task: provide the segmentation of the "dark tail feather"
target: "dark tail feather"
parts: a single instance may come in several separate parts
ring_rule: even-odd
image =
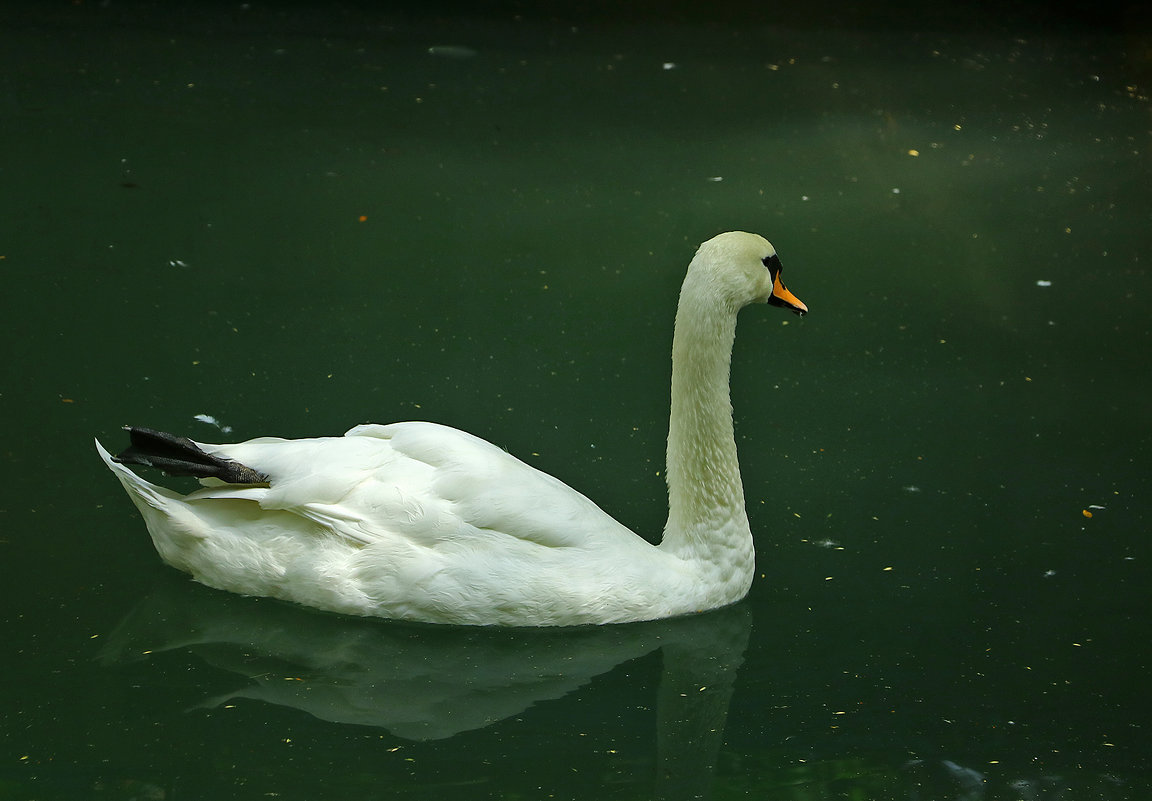
[[[189,439],[146,428],[126,427],[130,434],[131,445],[113,460],[123,464],[134,464],[154,467],[172,475],[183,475],[201,478],[213,477],[230,484],[247,484],[268,482],[268,476],[237,462],[210,455],[202,450]]]

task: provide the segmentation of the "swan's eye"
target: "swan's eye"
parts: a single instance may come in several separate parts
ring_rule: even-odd
[[[769,271],[773,281],[775,281],[781,269],[781,264],[777,254],[773,254],[762,259],[762,262]]]

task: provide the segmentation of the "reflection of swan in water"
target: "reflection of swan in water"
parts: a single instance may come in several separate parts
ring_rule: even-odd
[[[521,759],[557,759],[557,766],[533,768],[566,782],[573,755],[558,754],[550,743],[535,750],[507,726],[478,731],[538,705],[526,730],[559,741],[599,720],[618,732],[622,705],[650,707],[656,698],[658,799],[707,798],[736,672],[742,661],[750,626],[749,609],[741,605],[694,617],[611,627],[517,630],[409,625],[327,615],[260,599],[235,598],[182,582],[174,573],[162,590],[145,599],[105,641],[104,661],[117,664],[154,658],[145,652],[176,651],[156,667],[179,664],[175,688],[167,676],[165,694],[195,692],[206,677],[186,673],[186,653],[234,676],[238,689],[198,705],[215,707],[232,699],[256,699],[238,719],[263,723],[278,717],[261,702],[294,709],[331,723],[378,727],[405,739],[430,741],[427,751],[451,756],[452,771],[464,782],[488,773],[488,758],[494,751]],[[758,663],[743,691],[757,707],[733,751],[745,765],[736,781],[772,778],[781,798],[841,798],[854,789],[859,797],[962,801],[1008,797],[1038,801],[1055,797],[1146,798],[1148,784],[1078,769],[1028,776],[994,770],[982,777],[967,755],[948,760],[952,734],[945,745],[923,735],[920,726],[929,708],[940,715],[953,708],[956,698],[941,696],[938,708],[919,700],[913,719],[902,722],[884,705],[860,714],[856,729],[867,734],[866,758],[854,752],[854,741],[827,731],[828,693],[840,676],[840,663],[818,664],[796,647],[781,654],[798,665],[782,677]],[[660,650],[663,666],[659,689],[618,696],[620,673],[647,675],[652,660],[631,661]],[[788,643],[797,639],[789,623],[759,634],[763,642]],[[981,747],[1033,753],[1036,747],[1013,740],[984,742]],[[626,763],[648,772],[652,765],[649,755]],[[898,767],[910,750],[930,755]],[[142,675],[153,670],[140,666],[116,672]],[[272,763],[269,754],[253,756],[260,768]],[[228,687],[228,677],[217,675],[210,683]],[[615,676],[584,686],[620,666]],[[233,736],[245,741],[253,731],[243,729]],[[225,716],[222,726],[245,725]]]
[[[482,728],[518,714],[537,703],[562,697],[622,664],[662,648],[663,668],[658,699],[658,767],[662,797],[689,797],[707,792],[734,682],[750,632],[750,615],[743,605],[678,619],[615,626],[560,629],[504,629],[404,624],[334,616],[258,599],[237,599],[184,585],[160,590],[142,601],[109,637],[102,656],[106,664],[133,661],[161,651],[188,650],[215,667],[246,677],[244,686],[202,704],[212,707],[240,697],[293,708],[330,722],[378,727],[409,740],[435,740]]]

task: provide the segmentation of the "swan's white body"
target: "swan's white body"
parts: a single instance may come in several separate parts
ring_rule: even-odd
[[[669,516],[660,545],[648,544],[575,490],[471,434],[425,421],[357,426],[341,437],[294,440],[263,438],[235,444],[197,444],[206,453],[246,465],[269,477],[263,484],[208,486],[184,496],[141,479],[96,443],[100,453],[142,513],[161,559],[210,586],[244,594],[276,597],[335,612],[444,623],[541,626],[611,623],[667,617],[731,604],[746,595],[754,572],[754,554],[733,435],[728,376],[737,312],[746,303],[770,301],[802,313],[807,309],[783,287],[773,246],[759,236],[737,232],[719,235],[700,246],[684,280],[676,322],[668,455]]]

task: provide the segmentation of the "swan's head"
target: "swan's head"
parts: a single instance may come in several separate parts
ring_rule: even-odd
[[[694,272],[706,280],[723,299],[738,308],[751,303],[767,303],[788,309],[801,316],[807,313],[808,307],[787,289],[781,278],[782,268],[774,247],[762,236],[743,232],[727,232],[714,237],[700,246],[689,269],[690,275]]]

